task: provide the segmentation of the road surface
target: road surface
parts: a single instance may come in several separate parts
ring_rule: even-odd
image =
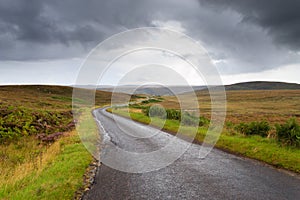
[[[198,159],[200,145],[193,144],[182,156],[170,165],[164,168],[155,171],[144,173],[128,173],[113,169],[103,164],[99,168],[98,172],[96,176],[95,183],[84,199],[114,199],[118,200],[127,199],[139,200],[144,199],[225,199],[265,199],[300,199],[300,180],[299,176],[292,173],[288,173],[282,170],[278,170],[256,161],[236,156],[214,149],[211,152],[205,159]],[[162,132],[152,138],[137,139],[128,135],[115,124],[112,114],[105,112],[103,109],[95,110],[96,119],[101,121],[103,127],[109,136],[109,140],[115,145],[128,151],[148,152],[159,149],[168,140],[161,140],[161,138],[170,138],[169,134]],[[115,119],[127,125],[129,130],[139,135],[148,134],[154,130],[143,125],[121,117],[115,116]],[[107,150],[104,144],[103,151]]]

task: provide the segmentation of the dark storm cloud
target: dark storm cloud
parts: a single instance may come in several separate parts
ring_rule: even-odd
[[[61,58],[73,56],[78,56],[88,52],[93,47],[104,39],[114,34],[131,28],[135,28],[145,26],[152,26],[151,24],[155,14],[160,15],[156,18],[169,18],[175,15],[171,12],[181,11],[183,3],[176,3],[176,1],[166,1],[162,2],[158,1],[126,0],[111,0],[107,1],[91,0],[81,1],[83,0],[51,0],[47,1],[33,0],[0,0],[0,48],[5,49],[0,56],[0,60],[20,60],[46,58]]]
[[[298,0],[236,0],[199,0],[202,5],[209,5],[217,9],[231,9],[241,13],[243,18],[242,21],[246,23],[253,23],[258,25],[266,29],[273,38],[276,43],[287,45],[292,48],[296,50],[300,50],[300,1]]]
[[[84,56],[97,44],[113,34],[132,28],[164,25],[174,21],[181,26],[189,36],[202,42],[209,52],[213,59],[218,61],[218,66],[222,72],[228,73],[251,72],[261,71],[292,63],[299,62],[299,55],[295,52],[300,49],[300,22],[299,9],[300,1],[258,0],[189,0],[185,1],[171,0],[153,0],[149,1],[139,0],[62,0],[50,0],[46,1],[36,0],[0,0],[0,60],[27,60],[67,58]]]
[[[54,0],[48,1],[32,0],[28,1],[20,0],[0,0],[0,48],[6,51],[1,51],[0,59],[8,59],[17,60],[47,58],[77,56],[89,50],[102,40],[107,37],[113,34],[129,28],[141,26],[146,23],[147,16],[133,7],[138,7],[140,1],[133,2],[132,6],[128,1],[99,1],[89,0],[85,1],[77,0],[66,0],[62,1]],[[128,12],[131,9],[135,10],[134,15]]]

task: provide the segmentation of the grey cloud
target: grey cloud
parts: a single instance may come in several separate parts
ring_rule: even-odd
[[[67,58],[84,56],[97,44],[111,35],[127,29],[145,26],[155,26],[154,21],[166,22],[172,20],[180,23],[188,35],[197,40],[201,40],[214,60],[220,60],[218,66],[222,73],[256,72],[274,68],[286,64],[299,62],[299,54],[295,53],[300,49],[300,22],[299,9],[300,1],[258,0],[192,0],[188,1],[168,0],[163,1],[159,0],[111,0],[107,1],[93,0],[51,0],[47,1],[33,0],[0,0],[0,60],[27,60]]]
[[[208,50],[213,59],[221,61],[217,65],[222,73],[228,73],[255,72],[262,71],[293,63],[298,63],[300,60],[296,50],[300,48],[296,41],[300,38],[290,39],[290,32],[297,36],[297,28],[292,26],[281,28],[274,30],[259,23],[258,20],[254,20],[249,13],[254,13],[251,1],[238,1],[200,0],[200,6],[197,13],[187,12],[191,14],[190,18],[185,18],[177,17],[183,23],[189,34],[193,37],[200,39]],[[279,40],[278,37],[283,35],[287,38]],[[239,3],[246,6],[242,8],[246,11],[241,10]],[[256,0],[254,4],[258,7],[261,5]],[[263,15],[268,16],[269,10]],[[300,20],[298,16],[294,21]],[[244,4],[240,2],[249,2]],[[284,0],[280,3],[284,4]],[[287,26],[290,22],[286,22]],[[272,4],[268,6],[273,7]],[[295,24],[300,24],[299,22]],[[283,34],[278,34],[282,32]]]
[[[43,59],[53,58],[48,53],[56,50],[49,50],[50,46],[59,46],[57,57],[60,58],[71,56],[67,53],[61,54],[60,48],[70,52],[72,46],[78,50],[71,50],[74,56],[80,56],[83,51],[87,52],[99,42],[112,34],[134,27],[144,24],[145,23],[138,23],[144,20],[128,12],[129,9],[139,10],[132,7],[140,5],[139,0],[132,5],[127,1],[96,1],[92,0],[82,1],[78,0],[72,1],[60,1],[56,0],[50,1],[30,0],[32,1],[15,0],[11,1],[3,0],[0,3],[0,48],[7,50],[0,54],[0,59],[5,60]],[[43,51],[39,51],[44,48],[48,50]],[[23,53],[29,49],[30,52]],[[142,17],[142,10],[140,14]]]
[[[177,2],[172,6],[169,6],[176,1],[166,1],[163,3],[158,3],[161,1],[119,0],[102,1],[92,0],[83,1],[79,0],[53,0],[49,1],[31,0],[27,1],[19,0],[0,0],[0,48],[5,50],[0,56],[0,60],[29,60],[41,58],[42,59],[52,59],[53,55],[48,51],[55,52],[55,49],[51,50],[48,49],[53,46],[60,46],[57,50],[57,58],[69,57],[70,53],[66,52],[61,54],[61,51],[71,51],[76,56],[80,56],[83,52],[87,52],[104,39],[118,32],[133,28],[144,26],[150,26],[154,16],[158,9],[160,14],[165,15],[173,9],[174,12],[180,8]],[[39,51],[44,48],[48,50],[43,51]],[[31,52],[25,52],[29,48]],[[72,46],[77,49],[71,50]]]
[[[258,25],[265,29],[273,38],[276,43],[283,44],[288,46],[296,50],[300,50],[300,11],[300,1],[296,0],[233,0],[199,0],[200,4],[204,5],[209,5],[218,10],[227,9],[231,9],[236,11],[242,14],[243,19],[241,20],[245,23],[253,23]]]

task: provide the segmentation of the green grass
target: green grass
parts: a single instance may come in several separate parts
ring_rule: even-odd
[[[90,153],[95,157],[99,157],[99,152],[98,145],[100,141],[100,136],[98,128],[92,114],[90,109],[83,109],[80,115],[80,121],[81,121],[78,128],[77,127],[77,132],[83,144]]]
[[[28,169],[21,173],[18,169],[23,169],[17,167],[11,175],[18,180],[14,180],[9,178],[1,181],[0,188],[0,199],[68,199],[72,199],[76,190],[83,185],[83,176],[87,167],[92,160],[92,157],[82,144],[76,132],[72,132],[67,136],[62,138],[50,146],[44,153],[41,163],[38,160],[31,168],[30,161],[26,161],[19,165]],[[18,151],[28,150],[27,145],[22,148]],[[23,176],[21,179],[19,175]]]
[[[251,158],[265,162],[276,167],[282,168],[296,172],[300,174],[300,149],[292,147],[284,146],[280,146],[274,139],[270,138],[264,138],[260,136],[245,136],[238,134],[233,135],[226,130],[224,130],[220,137],[215,146],[220,149]],[[175,133],[177,132],[180,124],[178,120],[166,120],[163,126],[162,125],[162,120],[158,118],[152,118],[152,120],[147,116],[142,113],[130,113],[131,119],[139,122],[147,124],[151,123],[152,126],[160,127],[164,130]],[[203,127],[199,127],[196,135],[195,140],[199,142],[203,142],[206,134],[207,128]],[[181,134],[189,136],[193,128],[188,126],[183,126],[181,130]],[[119,109],[115,110],[109,110],[109,111],[122,116],[129,117],[124,110]]]
[[[292,147],[284,146],[280,146],[274,139],[264,138],[260,136],[247,136],[247,137],[239,135],[233,136],[229,136],[225,134],[222,134],[216,145],[216,147],[230,151],[230,152],[237,153],[244,156],[262,161],[272,165],[276,167],[287,169],[296,172],[300,173],[300,149]]]

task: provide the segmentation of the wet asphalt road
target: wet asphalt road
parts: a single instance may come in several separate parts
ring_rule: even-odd
[[[198,159],[200,145],[193,144],[182,156],[170,165],[164,168],[155,171],[144,173],[128,173],[119,171],[102,164],[99,168],[96,178],[95,183],[84,199],[114,199],[118,200],[125,199],[214,199],[300,199],[300,176],[294,174],[272,168],[259,162],[229,154],[215,149],[204,159]],[[146,135],[154,131],[152,129],[124,118],[115,116],[117,121],[126,126],[122,130],[116,125],[110,113],[107,113],[103,110],[96,110],[95,113],[97,119],[101,122],[103,130],[101,132],[105,132],[103,148],[101,157],[105,159],[110,154],[106,152],[111,143],[119,147],[128,151],[141,152],[150,152],[159,149],[167,143],[170,137],[168,133],[160,132],[152,138],[139,139],[127,135],[124,131],[137,132],[133,135]]]

